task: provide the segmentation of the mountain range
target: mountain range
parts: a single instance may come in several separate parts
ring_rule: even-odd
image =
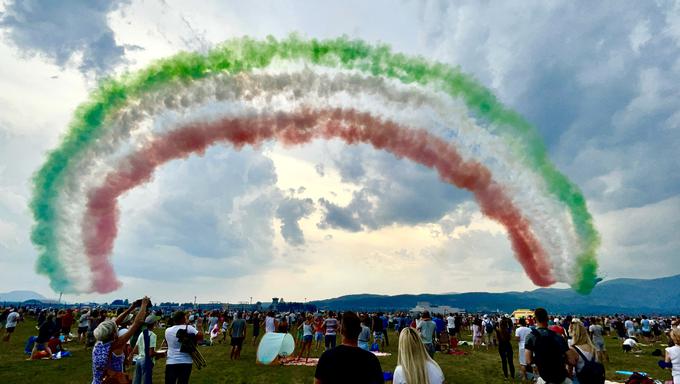
[[[32,291],[22,290],[15,290],[17,291],[12,291],[5,293],[0,293],[0,303],[5,302],[11,303],[22,302],[28,300],[35,299],[40,300],[44,300],[47,298],[42,295],[38,293]]]
[[[428,302],[432,305],[445,306],[464,309],[468,312],[500,312],[511,313],[514,309],[544,307],[553,313],[592,314],[611,314],[615,313],[636,314],[680,314],[680,275],[651,279],[640,279],[622,278],[605,281],[598,284],[589,295],[582,295],[570,289],[542,288],[531,291],[494,293],[478,292],[443,294],[411,294],[393,295],[357,294],[310,302],[322,309],[341,310],[404,310],[413,308],[417,302]]]

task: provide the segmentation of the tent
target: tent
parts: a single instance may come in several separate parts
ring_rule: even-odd
[[[285,333],[275,333],[271,332],[265,334],[259,344],[256,357],[258,363],[268,365],[277,361],[279,357],[284,357],[292,355],[295,348],[295,342],[291,334]]]

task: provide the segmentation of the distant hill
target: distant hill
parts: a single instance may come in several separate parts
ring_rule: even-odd
[[[540,288],[532,291],[495,293],[477,292],[451,294],[385,295],[361,294],[351,295],[310,302],[323,309],[346,310],[388,310],[413,308],[417,302],[424,301],[436,305],[444,305],[465,309],[469,312],[488,311],[500,311],[509,313],[518,308],[533,308],[541,306],[554,313],[595,314],[603,313],[623,313],[638,314],[642,313],[675,314],[680,313],[680,275],[648,280],[623,278],[605,281],[597,285],[590,295],[581,295],[570,289]]]
[[[0,293],[0,305],[4,302],[21,302],[32,299],[43,300],[48,299],[41,294],[31,291],[27,291],[19,290],[17,291],[13,291],[5,293]]]

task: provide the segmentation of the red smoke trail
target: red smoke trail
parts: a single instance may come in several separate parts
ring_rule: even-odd
[[[348,144],[369,143],[375,147],[435,169],[443,180],[458,187],[472,191],[484,214],[505,226],[517,258],[532,281],[539,286],[547,286],[554,283],[550,264],[539,242],[534,236],[527,221],[498,184],[494,182],[490,171],[480,163],[463,160],[453,145],[421,129],[412,129],[353,110],[330,109],[326,110],[304,110],[296,113],[221,120],[216,122],[191,124],[164,135],[122,161],[118,169],[107,176],[103,185],[90,191],[87,212],[82,225],[83,237],[93,276],[94,288],[99,293],[111,292],[119,287],[109,258],[117,232],[118,211],[117,198],[127,191],[152,179],[155,168],[173,159],[185,158],[194,153],[203,153],[207,147],[219,142],[228,142],[238,149],[246,145],[256,146],[267,140],[275,139],[287,145],[300,145],[317,138],[340,138]]]

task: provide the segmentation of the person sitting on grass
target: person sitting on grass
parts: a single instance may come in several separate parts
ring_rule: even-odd
[[[393,380],[393,384],[410,384],[414,383],[433,384],[442,384],[445,378],[441,369],[437,363],[431,358],[417,332],[413,328],[407,327],[400,332],[399,339],[398,364],[394,371]]]
[[[344,312],[341,330],[342,341],[340,346],[326,350],[321,356],[318,362],[315,373],[315,384],[353,383],[358,384],[380,384],[384,383],[382,368],[378,359],[375,355],[358,347],[358,336],[361,331],[360,318],[353,312]]]
[[[100,384],[103,382],[107,369],[117,372],[123,372],[125,355],[124,350],[127,343],[144,321],[147,308],[150,302],[148,297],[132,302],[131,306],[122,313],[114,320],[104,320],[96,327],[93,333],[97,343],[93,346],[92,353],[92,369],[93,375],[92,384]],[[118,327],[129,314],[139,306],[139,310],[128,332],[122,336],[118,337]]]

